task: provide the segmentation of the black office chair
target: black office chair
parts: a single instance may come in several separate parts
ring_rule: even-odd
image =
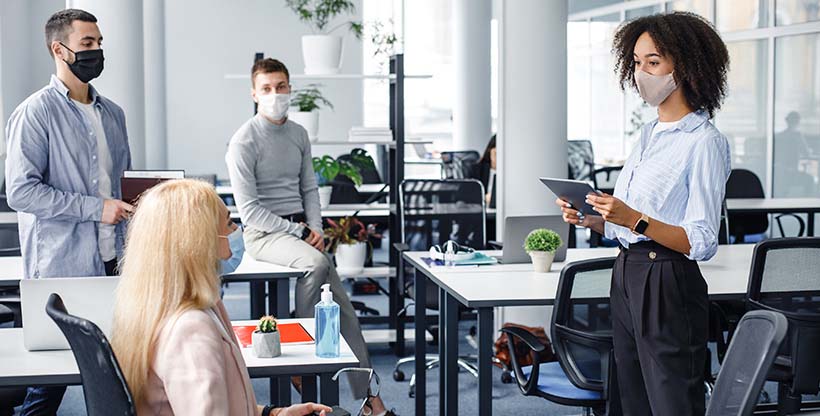
[[[461,179],[476,178],[478,174],[478,163],[480,159],[480,154],[476,151],[471,150],[467,151],[449,151],[441,152],[442,174],[442,179]]]
[[[520,391],[527,396],[537,396],[559,404],[595,409],[596,413],[621,414],[614,371],[611,312],[609,296],[611,273],[615,258],[611,257],[569,263],[561,272],[552,315],[552,342],[558,361],[541,363],[537,354],[547,347],[542,344],[529,332],[521,328],[505,328],[500,331],[507,333],[515,375]],[[520,338],[530,348],[533,366],[521,368],[517,363],[512,337]]]
[[[747,313],[741,320],[721,368],[706,412],[706,416],[743,416],[752,415],[757,404],[760,392],[788,329],[788,320],[780,313],[759,310]]]
[[[69,314],[59,295],[52,293],[49,298],[46,307],[46,312],[58,326],[65,336],[76,359],[82,381],[87,413],[89,416],[136,415],[133,399],[117,360],[107,339],[100,329],[92,322]]]
[[[16,288],[10,289],[4,289],[0,288],[0,324],[13,321],[15,327],[21,327],[21,322],[19,292]],[[18,228],[15,224],[14,226],[0,226],[0,257],[12,257],[21,255],[19,239]]]
[[[10,208],[7,202],[6,188],[6,184],[4,179],[0,188],[0,212],[16,212],[11,208]]]
[[[729,235],[735,238],[735,243],[745,243],[747,236],[754,236],[758,241],[764,238],[769,226],[768,214],[762,213],[737,213],[729,215]],[[733,169],[727,181],[726,188],[726,198],[765,198],[764,189],[760,180],[755,173],[744,169]],[[806,229],[805,223],[801,217],[795,214],[779,214],[774,217],[782,237],[785,237],[782,222],[782,217],[792,217],[797,221],[799,228],[798,237],[803,235]]]
[[[455,241],[460,245],[478,249],[486,249],[486,222],[484,188],[480,181],[472,179],[453,179],[451,180],[404,180],[399,190],[399,197],[402,202],[402,209],[400,213],[401,237],[402,244],[395,245],[402,251],[425,251],[434,245],[442,245],[449,240]],[[404,288],[406,296],[411,299],[415,299],[414,284],[404,283],[406,271],[399,252],[398,283],[400,288]],[[438,288],[433,285],[427,285],[426,304],[427,309],[439,310]],[[477,367],[472,363],[478,358],[473,355],[462,355],[457,364],[477,377]],[[413,357],[399,359],[394,370],[394,379],[401,382],[405,377],[400,366],[416,361]],[[430,354],[426,357],[428,368],[438,366],[439,358],[437,354]],[[405,306],[400,313],[400,317],[406,314],[410,306],[421,307],[411,304]],[[411,378],[410,396],[414,395],[415,377]],[[400,318],[397,333],[403,334],[404,326]],[[399,336],[397,343],[403,344],[403,337]],[[420,273],[416,277],[423,277]],[[465,308],[460,306],[461,312]]]
[[[339,175],[331,184],[333,190],[331,194],[331,204],[355,204],[368,202],[370,195],[360,193],[356,188],[354,182],[345,176]],[[384,183],[375,165],[371,167],[360,170],[363,184],[377,184]],[[343,161],[352,162],[352,156],[349,153],[338,156],[337,161],[341,162]],[[382,192],[382,197],[386,195],[386,192]]]
[[[614,186],[610,187],[601,187],[602,183],[611,184],[622,169],[622,166],[609,166],[601,167],[596,169],[593,147],[591,141],[587,140],[570,140],[567,142],[568,150],[568,179],[591,182],[594,188],[610,194],[614,193]],[[601,242],[602,235],[590,230],[590,247],[597,247]],[[571,225],[568,241],[568,247],[573,248],[577,247],[575,232],[575,226]]]
[[[766,310],[782,313],[789,321],[788,336],[779,351],[773,367],[766,379],[778,382],[778,414],[789,414],[798,412],[801,406],[801,394],[817,395],[820,390],[820,280],[817,273],[820,268],[820,238],[782,238],[762,241],[755,246],[746,298],[748,310]]]

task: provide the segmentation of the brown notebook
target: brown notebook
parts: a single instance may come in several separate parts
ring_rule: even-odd
[[[168,180],[184,178],[184,171],[126,171],[121,179],[121,186],[122,200],[132,205],[136,205],[139,198],[145,191],[160,183]]]

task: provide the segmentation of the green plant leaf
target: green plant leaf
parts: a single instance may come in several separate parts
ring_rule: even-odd
[[[563,243],[559,235],[555,232],[551,230],[542,228],[531,231],[525,239],[524,247],[527,252],[536,251],[540,251],[555,252]]]
[[[326,182],[323,184],[328,184],[336,178],[340,172],[340,164],[332,157],[328,155],[324,155],[322,158],[314,157],[312,160],[314,171]]]

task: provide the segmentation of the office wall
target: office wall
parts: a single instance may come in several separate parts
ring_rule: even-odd
[[[249,79],[233,80],[225,79],[225,74],[249,74],[255,51],[282,60],[292,73],[303,73],[300,36],[311,32],[285,5],[284,0],[166,0],[166,31],[168,167],[185,169],[188,174],[215,173],[220,177],[228,177],[223,157],[230,137],[253,114]],[[349,126],[362,124],[362,82],[354,80],[325,80],[323,91],[335,107],[335,111],[322,110],[320,117],[320,139],[346,139]],[[362,73],[362,44],[352,36],[340,30],[338,34],[345,33],[342,73]],[[350,149],[328,146],[314,146],[313,152],[336,155]],[[361,15],[361,1],[357,1],[357,14]],[[293,80],[295,88],[306,83]]]
[[[46,85],[54,69],[54,64],[45,46],[44,29],[45,23],[50,15],[64,7],[65,0],[1,0],[0,5],[0,64],[3,68],[0,72],[0,113],[4,129],[9,116],[14,110],[27,96]],[[4,158],[0,157],[0,178],[4,178]],[[0,142],[5,150],[5,134]]]

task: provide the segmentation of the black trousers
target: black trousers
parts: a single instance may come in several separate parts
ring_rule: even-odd
[[[614,266],[611,289],[611,300],[616,371],[624,415],[703,415],[705,411],[704,371],[708,330],[708,301],[707,286],[696,262],[654,242],[631,244],[629,249],[622,248]]]

